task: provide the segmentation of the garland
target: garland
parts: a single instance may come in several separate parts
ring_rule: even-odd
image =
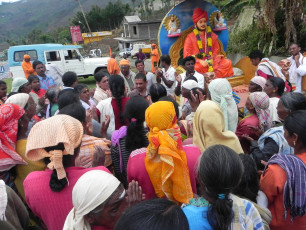
[[[196,25],[194,25],[193,32],[195,35],[197,39],[197,43],[200,53],[199,53],[194,56],[200,59],[205,60],[208,64],[209,65],[208,72],[212,72],[214,71],[212,65],[213,65],[212,52],[212,40],[211,36],[212,34],[211,27],[209,26],[207,26],[205,34],[205,50],[203,49],[203,45],[201,37],[197,28]],[[208,56],[207,53],[207,49],[206,51],[207,46],[208,44]],[[207,59],[210,58],[211,56],[211,59]]]

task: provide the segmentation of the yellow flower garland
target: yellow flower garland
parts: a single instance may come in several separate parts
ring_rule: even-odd
[[[212,54],[212,39],[210,35],[207,39],[207,43],[209,48],[210,48],[208,53],[211,58],[213,57]],[[210,59],[205,61],[209,64],[208,72],[213,72],[214,70],[212,66],[213,64],[213,59]],[[202,41],[201,39],[197,39],[197,44],[200,51],[203,50],[203,46]],[[198,29],[195,27],[193,30],[193,31],[197,38],[200,37]],[[211,34],[211,27],[209,26],[207,26],[206,30],[206,34]],[[202,59],[206,56],[206,53],[204,52],[203,51],[202,56],[203,54]],[[206,50],[206,47],[205,48]]]

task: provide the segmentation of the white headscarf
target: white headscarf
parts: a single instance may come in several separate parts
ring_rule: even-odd
[[[229,82],[225,79],[220,78],[212,81],[210,83],[208,87],[211,96],[211,100],[215,102],[221,106],[222,112],[224,116],[225,126],[225,130],[229,130],[230,131],[235,132],[238,122],[238,109],[232,94],[232,88]]]
[[[120,185],[120,181],[115,177],[111,174],[101,170],[93,170],[84,174],[79,178],[74,187],[72,193],[73,209],[69,213],[67,217],[64,225],[63,230],[91,230],[90,224],[83,217],[93,210],[108,199],[118,187]]]
[[[5,104],[11,103],[9,104],[15,104],[19,105],[23,110],[28,102],[30,96],[28,95],[30,94],[22,93],[18,93],[16,94],[15,94],[11,96],[6,100]]]
[[[186,80],[182,85],[182,87],[188,90],[192,90],[194,88],[199,88],[199,85],[196,81],[192,80]]]
[[[8,201],[6,187],[5,182],[2,180],[0,180],[0,219],[1,221],[5,221],[7,220],[5,214]]]

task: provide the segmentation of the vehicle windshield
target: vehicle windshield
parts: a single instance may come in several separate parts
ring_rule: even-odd
[[[88,56],[87,52],[83,49],[85,48],[79,48],[78,50],[81,56],[84,58],[88,57]]]

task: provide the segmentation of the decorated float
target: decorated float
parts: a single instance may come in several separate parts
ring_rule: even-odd
[[[219,78],[227,78],[233,87],[239,85],[248,84],[250,79],[254,76],[255,68],[251,63],[248,57],[243,58],[235,66],[241,69],[240,74],[234,75],[232,63],[227,57],[226,52],[229,38],[229,34],[226,21],[220,11],[215,6],[208,2],[203,0],[186,0],[181,2],[171,9],[165,16],[160,26],[158,36],[159,51],[161,55],[167,54],[170,55],[172,63],[170,64],[179,72],[183,72],[182,59],[187,56],[194,56],[196,59],[195,69],[200,73],[209,75],[212,74]]]

